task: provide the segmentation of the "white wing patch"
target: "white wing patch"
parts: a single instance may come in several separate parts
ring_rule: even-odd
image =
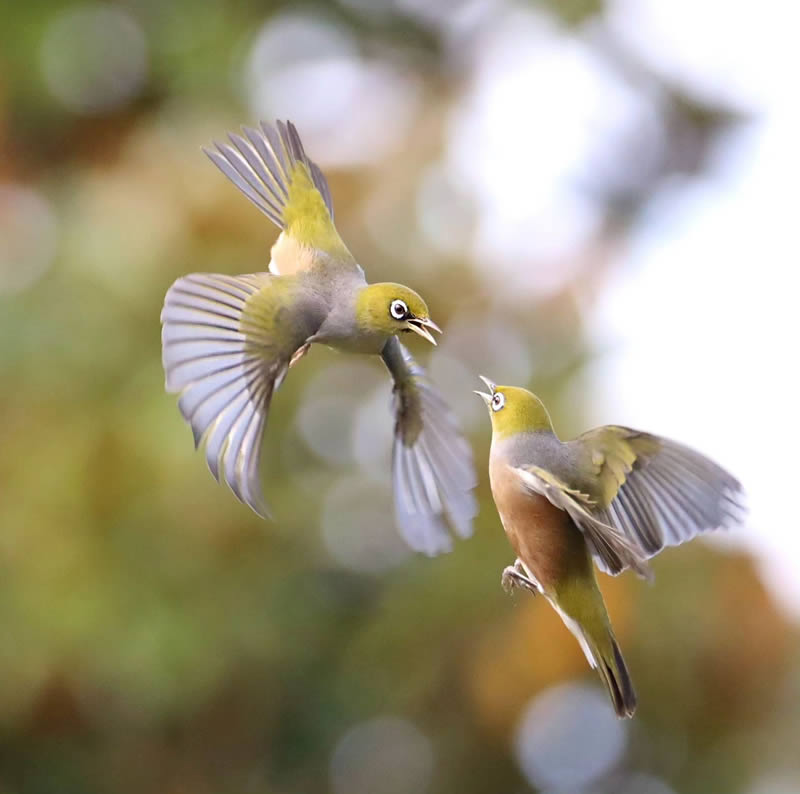
[[[275,275],[288,275],[313,268],[315,249],[301,245],[293,238],[282,231],[277,240],[272,246],[269,267],[269,272]]]

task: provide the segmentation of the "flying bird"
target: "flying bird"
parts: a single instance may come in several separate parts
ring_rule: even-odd
[[[229,135],[229,143],[217,143],[205,153],[235,186],[282,231],[272,247],[268,271],[237,275],[198,273],[179,278],[168,290],[162,312],[162,357],[168,393],[177,393],[180,411],[191,427],[196,447],[204,444],[207,464],[215,478],[226,482],[237,498],[263,517],[268,516],[259,474],[262,439],[272,398],[288,372],[315,343],[346,352],[380,356],[393,379],[394,435],[392,465],[396,523],[410,547],[431,555],[451,549],[453,536],[469,537],[476,505],[472,491],[476,483],[471,453],[448,406],[397,337],[401,334],[417,335],[435,345],[434,332],[441,333],[421,296],[402,283],[367,283],[364,272],[337,232],[329,186],[318,166],[307,157],[294,124],[280,121]]]
[[[613,631],[596,578],[592,559],[602,571],[615,575],[629,568],[647,578],[650,574],[646,561],[665,547],[678,545],[705,531],[735,524],[743,517],[743,494],[740,482],[710,459],[676,442],[621,426],[603,426],[565,442],[557,437],[544,404],[526,389],[497,385],[481,376],[490,392],[476,392],[488,405],[492,426],[489,472],[492,494],[504,528],[518,559],[503,571],[502,582],[507,591],[518,585],[545,596],[577,639],[591,667],[597,669],[619,717],[632,717],[637,703],[633,684]]]

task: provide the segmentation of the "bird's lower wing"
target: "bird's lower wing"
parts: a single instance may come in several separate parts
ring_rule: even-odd
[[[224,479],[238,499],[262,516],[267,514],[259,477],[261,443],[272,395],[282,382],[293,356],[319,326],[302,305],[287,305],[285,293],[278,294],[276,278],[265,273],[233,277],[215,274],[193,274],[176,280],[167,293],[162,313],[162,360],[166,377],[166,391],[179,394],[179,408],[192,429],[196,448],[204,442],[207,463],[215,479]]]
[[[472,491],[477,483],[470,446],[464,438],[450,409],[405,348],[395,337],[391,337],[382,351],[382,357],[394,380],[394,408],[395,422],[392,463],[396,520],[403,535],[412,548],[432,556],[452,549],[452,538],[448,525],[458,537],[465,538],[472,534],[472,520],[478,509]]]
[[[544,496],[555,506],[567,512],[579,529],[584,533],[588,545],[599,566],[614,576],[629,567],[642,576],[649,578],[650,572],[645,560],[645,553],[634,540],[627,537],[619,529],[593,516],[594,501],[587,495],[569,487],[555,475],[537,466],[521,466],[514,469],[525,487],[531,492]]]

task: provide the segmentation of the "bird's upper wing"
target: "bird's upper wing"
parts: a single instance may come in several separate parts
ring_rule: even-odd
[[[179,394],[179,408],[192,429],[196,448],[204,441],[207,464],[217,481],[222,476],[237,497],[261,516],[267,515],[259,478],[259,466],[261,442],[272,395],[284,378],[293,355],[318,328],[324,315],[322,308],[304,299],[301,292],[292,289],[292,282],[263,273],[235,277],[213,274],[194,274],[178,279],[167,292],[162,313],[162,358],[168,392]]]
[[[583,463],[582,470],[591,471],[591,475],[585,478],[585,485],[595,502],[591,512],[598,519],[615,527],[640,546],[650,558],[666,546],[678,545],[705,531],[732,525],[741,520],[744,512],[742,486],[734,477],[708,458],[681,444],[653,435],[618,426],[606,426],[585,433],[570,443]]]
[[[392,464],[396,518],[403,536],[413,549],[432,555],[451,550],[452,542],[448,524],[459,537],[466,538],[472,534],[472,519],[478,510],[472,491],[477,483],[470,446],[463,437],[450,409],[405,348],[396,337],[391,337],[382,351],[382,357],[394,380],[394,403],[395,427]]]
[[[641,575],[647,577],[651,574],[645,560],[645,554],[634,539],[629,538],[615,526],[598,518],[594,513],[597,503],[587,494],[572,488],[552,473],[538,466],[526,465],[513,468],[515,472],[528,490],[546,497],[555,506],[566,511],[580,530],[584,533],[588,546],[601,568],[612,574],[617,574],[629,567]]]
[[[216,150],[204,149],[208,156],[245,196],[280,228],[282,232],[272,250],[270,273],[285,275],[311,269],[335,267],[361,271],[334,226],[331,194],[325,177],[319,168],[306,154],[296,129],[292,123],[277,121],[275,127],[262,122],[259,129],[243,127],[244,136],[229,133],[230,144],[215,142]]]

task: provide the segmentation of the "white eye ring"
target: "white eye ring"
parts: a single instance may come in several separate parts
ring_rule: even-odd
[[[494,412],[501,410],[505,404],[505,395],[497,391],[493,396],[491,402],[491,407]]]
[[[408,314],[408,308],[405,302],[399,299],[394,299],[390,305],[390,313],[393,318],[397,320],[402,320],[406,318]]]

